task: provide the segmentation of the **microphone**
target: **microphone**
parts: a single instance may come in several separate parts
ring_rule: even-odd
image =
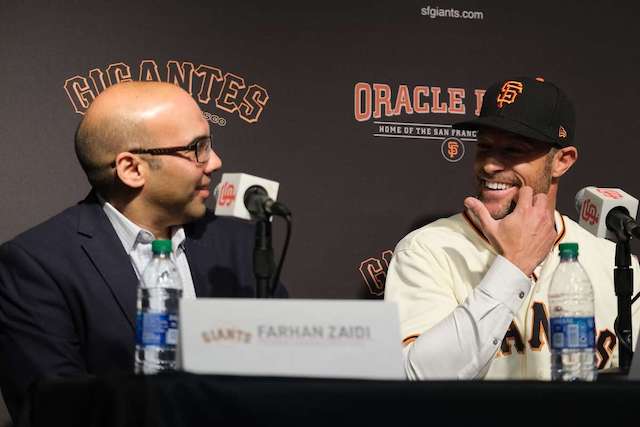
[[[243,173],[226,173],[222,175],[221,182],[215,187],[214,194],[216,201],[215,214],[221,216],[229,216],[248,220],[272,215],[287,216],[291,214],[288,208],[283,204],[276,201],[279,187],[278,182]]]
[[[624,234],[640,238],[640,227],[635,220],[638,209],[638,200],[620,189],[616,188],[602,188],[590,186],[582,189],[576,194],[575,203],[578,214],[580,226],[597,237],[606,238],[612,241],[616,242],[619,236]]]
[[[256,298],[273,297],[274,289],[278,286],[280,274],[289,243],[291,232],[291,213],[285,205],[276,201],[279,186],[278,182],[243,173],[224,173],[214,192],[216,203],[215,214],[221,216],[229,216],[247,220],[256,219],[255,242],[253,254],[253,268],[256,281]],[[271,223],[272,215],[282,216],[286,220],[287,232],[279,263],[275,266],[272,244]]]

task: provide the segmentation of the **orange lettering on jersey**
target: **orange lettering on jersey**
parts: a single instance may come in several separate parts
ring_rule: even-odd
[[[617,343],[617,339],[614,333],[607,329],[603,329],[605,330],[600,331],[596,340],[596,363],[598,369],[604,369],[611,358],[612,355]]]
[[[541,351],[545,344],[549,342],[548,327],[548,315],[546,307],[544,303],[535,301],[531,306],[532,314],[531,337],[528,342],[532,351]]]
[[[502,355],[507,356],[511,354],[512,350],[512,344],[514,344],[518,353],[524,353],[525,349],[525,344],[521,334],[517,326],[514,321],[512,321],[503,339],[501,344],[500,351]]]
[[[499,94],[497,98],[497,104],[500,109],[506,104],[511,104],[516,101],[517,96],[523,92],[524,86],[522,82],[514,81],[506,81],[503,85]]]

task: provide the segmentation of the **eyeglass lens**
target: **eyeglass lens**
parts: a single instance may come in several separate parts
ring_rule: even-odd
[[[208,161],[210,156],[211,148],[211,138],[204,138],[197,142],[196,151],[196,159],[198,163],[204,163]]]

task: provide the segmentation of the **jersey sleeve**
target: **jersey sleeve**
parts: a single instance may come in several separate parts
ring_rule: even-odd
[[[530,280],[516,267],[503,257],[498,256],[480,282],[474,285],[473,289],[464,300],[459,301],[455,291],[456,277],[452,269],[456,267],[456,262],[448,258],[445,251],[438,252],[430,249],[414,245],[397,248],[390,264],[385,291],[385,300],[397,302],[400,315],[401,331],[405,345],[403,353],[406,373],[409,379],[467,379],[483,377],[517,311],[520,307],[531,286]]]

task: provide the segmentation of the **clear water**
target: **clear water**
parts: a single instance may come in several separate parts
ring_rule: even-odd
[[[585,271],[578,261],[565,261],[560,263],[554,274],[549,292],[549,298],[550,318],[575,317],[592,317],[594,313],[593,290],[591,283]],[[553,349],[553,337],[551,341],[551,379],[562,381],[594,381],[597,376],[595,353],[595,348],[581,349]]]
[[[176,370],[178,368],[176,355],[177,345],[177,329],[170,331],[167,335],[167,339],[168,343],[164,345],[143,345],[136,343],[134,368],[136,373],[148,374],[152,374],[164,371]],[[138,313],[164,313],[176,316],[176,320],[179,319],[179,303],[182,293],[182,289],[168,288],[156,288],[148,289],[140,288],[138,291]]]
[[[562,381],[595,381],[597,377],[597,371],[595,368],[595,353],[593,349],[581,350],[565,350],[559,351],[552,351],[551,360],[551,379]]]

